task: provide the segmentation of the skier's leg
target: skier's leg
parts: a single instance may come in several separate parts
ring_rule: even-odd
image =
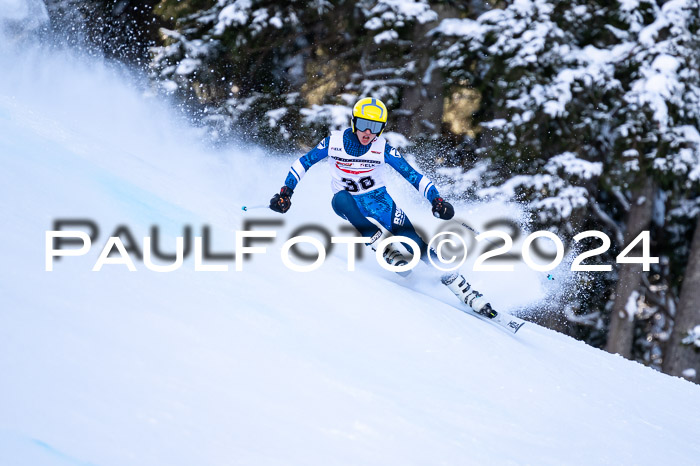
[[[359,207],[352,195],[346,191],[340,191],[333,196],[332,202],[332,206],[337,215],[349,221],[360,233],[364,237],[368,237],[373,238],[380,230],[378,227],[368,220]]]
[[[391,217],[394,205],[393,201],[386,192],[385,187],[360,195],[353,196],[346,192],[339,192],[334,196],[332,204],[336,213],[342,217],[350,221],[363,236],[373,238],[368,244],[373,250],[377,251],[377,244],[385,237],[382,230],[375,225],[369,218],[374,220],[386,230],[391,231]],[[383,256],[388,264],[396,266],[406,265],[408,261],[397,247],[390,243],[384,247]],[[410,271],[396,273],[406,276]]]
[[[332,206],[336,214],[349,221],[360,233],[364,237],[372,238],[367,244],[376,251],[377,245],[382,238],[382,230],[373,223],[367,219],[368,213],[359,207],[354,197],[346,191],[340,191],[334,195],[332,202]],[[401,266],[407,264],[407,261],[395,247],[388,245],[384,250],[382,254],[388,264],[396,266]],[[401,275],[405,275],[410,272],[402,272]]]
[[[395,235],[407,237],[415,241],[419,248],[421,260],[427,261],[428,249],[428,244],[421,238],[408,218],[403,211],[394,204],[394,212],[392,216],[392,223],[390,231]],[[416,254],[412,247],[406,243],[402,243],[411,254]]]
[[[385,189],[380,189],[366,195],[357,196],[358,202],[358,207],[362,214],[374,218],[385,228],[393,234],[399,236],[405,236],[415,241],[419,246],[422,260],[429,264],[428,256],[431,255],[435,263],[440,263],[435,251],[428,248],[428,244],[420,237],[404,212],[398,207]],[[473,288],[461,274],[455,271],[451,272],[440,271],[440,279],[458,298],[478,313],[493,319],[497,314],[483,295]],[[407,243],[402,243],[409,252],[414,253],[413,249]]]
[[[372,218],[392,234],[406,236],[413,240],[418,244],[422,252],[427,246],[417,233],[403,211],[397,207],[394,201],[388,193],[385,188],[380,188],[371,192],[355,196],[356,205],[362,216]],[[403,243],[407,250],[413,254],[413,249],[407,244]]]

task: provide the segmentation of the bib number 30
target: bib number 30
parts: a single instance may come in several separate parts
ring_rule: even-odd
[[[369,176],[361,178],[357,181],[353,179],[347,178],[342,178],[341,182],[345,183],[345,190],[349,192],[358,192],[361,190],[367,190],[371,188],[376,184],[373,178]]]

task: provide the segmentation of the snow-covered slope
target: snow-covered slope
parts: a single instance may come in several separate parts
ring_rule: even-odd
[[[254,148],[207,149],[197,143],[197,133],[177,121],[170,109],[128,86],[129,76],[104,64],[81,61],[68,53],[25,51],[21,57],[3,56],[0,77],[0,200],[3,215],[0,248],[0,465],[250,465],[689,464],[700,462],[699,388],[530,323],[515,336],[461,312],[455,298],[422,268],[406,280],[383,270],[371,261],[361,261],[356,272],[346,272],[346,253],[336,247],[318,272],[291,272],[279,259],[280,245],[299,225],[322,225],[337,236],[343,223],[331,212],[327,174],[322,166],[311,170],[294,196],[292,209],[285,217],[262,210],[243,213],[239,206],[264,203],[279,188],[292,158],[273,159]],[[135,259],[136,273],[121,265],[105,265],[100,272],[91,271],[109,235],[123,226],[139,244],[157,226],[161,249],[170,252],[187,225],[197,237],[209,226],[213,253],[232,253],[235,234],[249,220],[284,220],[277,230],[278,238],[236,272],[232,259],[207,264],[229,266],[227,272],[197,272],[191,254],[177,272],[155,273]],[[100,230],[89,255],[56,260],[53,273],[45,271],[45,233],[57,219],[90,219]],[[496,309],[514,309],[543,298],[541,278],[524,268],[515,272],[475,275],[471,279],[491,297]],[[391,188],[414,221],[429,230],[439,227],[426,204],[406,183],[396,179]],[[496,209],[507,216],[506,207],[471,206],[473,214]]]

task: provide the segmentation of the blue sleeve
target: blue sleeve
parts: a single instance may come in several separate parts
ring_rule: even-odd
[[[313,149],[293,163],[287,176],[285,181],[285,185],[293,190],[309,168],[320,161],[324,159],[328,156],[328,148],[330,137],[326,137]]]
[[[404,177],[410,183],[425,197],[431,202],[440,195],[437,189],[429,179],[416,170],[403,158],[398,150],[387,143],[385,147],[385,162],[387,163]]]

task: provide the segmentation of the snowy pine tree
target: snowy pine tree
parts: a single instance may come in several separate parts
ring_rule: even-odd
[[[412,50],[415,27],[438,19],[426,1],[397,2],[386,0],[290,2],[220,0],[215,2],[161,2],[157,10],[163,19],[174,21],[175,28],[161,30],[163,45],[154,49],[153,75],[166,92],[177,95],[200,113],[203,119],[224,134],[236,128],[236,136],[271,147],[288,149],[302,142],[308,145],[323,137],[328,130],[346,126],[349,122],[349,107],[358,97],[370,95],[382,99],[392,110],[400,107],[403,92],[420,81],[421,70],[412,56],[423,51]]]
[[[440,62],[450,85],[469,84],[481,93],[481,105],[476,117],[482,128],[479,153],[492,162],[476,167],[495,171],[478,194],[495,195],[527,202],[539,227],[556,229],[562,236],[587,229],[602,230],[612,237],[616,246],[599,259],[611,264],[624,245],[625,219],[631,207],[644,199],[639,197],[646,180],[653,178],[658,196],[673,204],[687,197],[698,185],[699,140],[698,97],[698,1],[674,0],[661,5],[648,1],[605,2],[581,0],[572,2],[534,0],[507,2],[505,8],[491,10],[474,19],[445,19],[436,32],[442,43]],[[589,303],[588,307],[604,309],[607,293],[590,293],[604,299]],[[659,297],[647,279],[639,291]],[[613,271],[607,278],[609,286],[618,279]],[[675,226],[662,220],[662,228]],[[653,273],[664,272],[658,266]]]

